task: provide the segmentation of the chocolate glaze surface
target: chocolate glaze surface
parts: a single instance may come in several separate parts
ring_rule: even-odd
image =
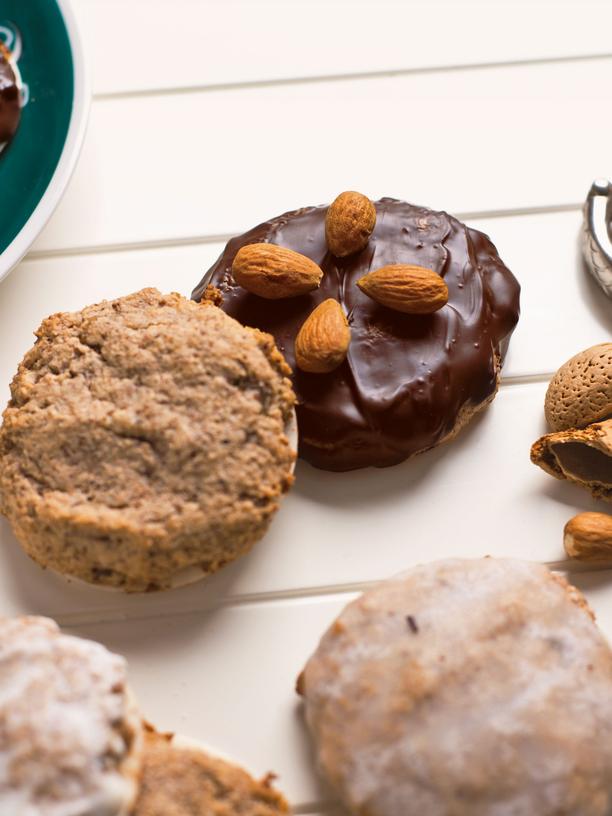
[[[5,47],[0,47],[0,144],[7,142],[12,138],[19,124],[21,112],[20,95],[16,75],[10,62],[10,56]]]
[[[300,438],[299,455],[321,469],[343,471],[368,466],[387,467],[436,445],[462,426],[476,409],[495,396],[500,364],[519,314],[519,286],[487,236],[462,224],[452,216],[385,197],[376,203],[377,223],[367,246],[357,254],[340,260],[328,252],[325,240],[325,206],[305,208],[279,216],[230,241],[221,256],[194,291],[192,297],[200,301],[209,282],[223,293],[222,309],[242,323],[271,333],[293,370]],[[233,258],[243,245],[266,241],[301,252],[319,264],[325,273],[320,288],[302,297],[272,301],[250,294],[237,285],[230,274]],[[376,304],[358,289],[356,280],[371,270],[395,262],[430,267],[444,278],[450,294],[447,305],[432,315],[406,315]],[[351,343],[346,361],[330,374],[308,374],[295,368],[294,343],[299,328],[315,306],[330,296],[342,302],[351,326]]]

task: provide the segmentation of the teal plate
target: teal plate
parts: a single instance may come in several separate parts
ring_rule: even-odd
[[[59,202],[74,169],[85,133],[90,96],[80,39],[73,13],[67,0],[0,0],[0,40],[9,50],[21,81],[22,110],[19,126],[12,140],[0,153],[0,281],[23,256],[42,229]]]

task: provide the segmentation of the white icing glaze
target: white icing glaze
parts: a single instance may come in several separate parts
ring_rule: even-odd
[[[136,779],[140,765],[140,718],[127,687],[125,661],[96,643],[61,634],[53,621],[42,618],[0,618],[0,813],[15,816],[122,816],[129,812],[136,794]],[[126,744],[125,733],[133,736],[130,745]]]
[[[573,602],[566,588],[542,566],[517,561],[486,559],[479,561],[447,561],[421,566],[380,585],[347,607],[327,632],[303,673],[307,720],[315,738],[320,766],[352,812],[383,816],[603,816],[612,814],[612,651],[586,612]]]

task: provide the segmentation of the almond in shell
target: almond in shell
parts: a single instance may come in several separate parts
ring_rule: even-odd
[[[319,287],[323,274],[321,268],[309,258],[290,249],[267,243],[257,243],[243,246],[235,256],[232,266],[232,274],[236,282],[247,291],[265,299],[279,299],[299,296],[307,293]]]
[[[337,368],[345,359],[350,343],[350,330],[346,316],[339,302],[331,298],[324,301],[317,306],[305,321],[297,335],[295,343],[295,354],[297,366],[303,371],[311,373],[328,373]]]
[[[545,414],[549,427],[556,432],[585,427],[590,424],[606,419],[612,415],[612,343],[606,342],[589,348],[576,355],[562,365],[550,381],[545,398]]]
[[[531,450],[531,461],[546,472],[559,479],[565,479],[589,490],[594,497],[612,502],[612,418],[604,421],[591,424],[582,429],[574,429],[546,434],[533,444]]]
[[[430,314],[442,308],[448,302],[448,288],[441,276],[431,269],[415,265],[393,264],[376,269],[356,281],[359,288],[369,297],[382,305],[400,312],[411,314]]]

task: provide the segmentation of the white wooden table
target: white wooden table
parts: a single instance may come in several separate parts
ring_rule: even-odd
[[[447,556],[518,556],[563,566],[563,523],[577,511],[599,507],[587,494],[549,478],[529,463],[529,445],[543,430],[543,397],[549,376],[565,359],[588,345],[611,339],[612,305],[585,274],[577,244],[581,204],[593,178],[612,174],[610,91],[612,80],[612,4],[607,0],[447,0],[266,0],[75,0],[94,73],[94,97],[89,132],[77,172],[61,206],[28,257],[0,287],[0,401],[6,402],[10,379],[42,316],[152,286],[188,294],[229,236],[290,208],[329,201],[342,189],[359,189],[373,198],[390,195],[453,212],[489,234],[523,286],[521,321],[514,335],[500,392],[491,409],[454,443],[394,469],[337,475],[298,465],[297,482],[266,539],[250,555],[207,582],[160,596],[129,597],[76,587],[42,572],[21,553],[5,522],[0,522],[0,614],[41,613],[126,655],[143,709],[157,725],[203,739],[259,774],[273,768],[299,814],[328,811],[329,798],[316,780],[294,690],[295,678],[331,618],[361,587],[420,561]],[[612,573],[577,572],[572,579],[585,591],[607,633],[612,637]]]

